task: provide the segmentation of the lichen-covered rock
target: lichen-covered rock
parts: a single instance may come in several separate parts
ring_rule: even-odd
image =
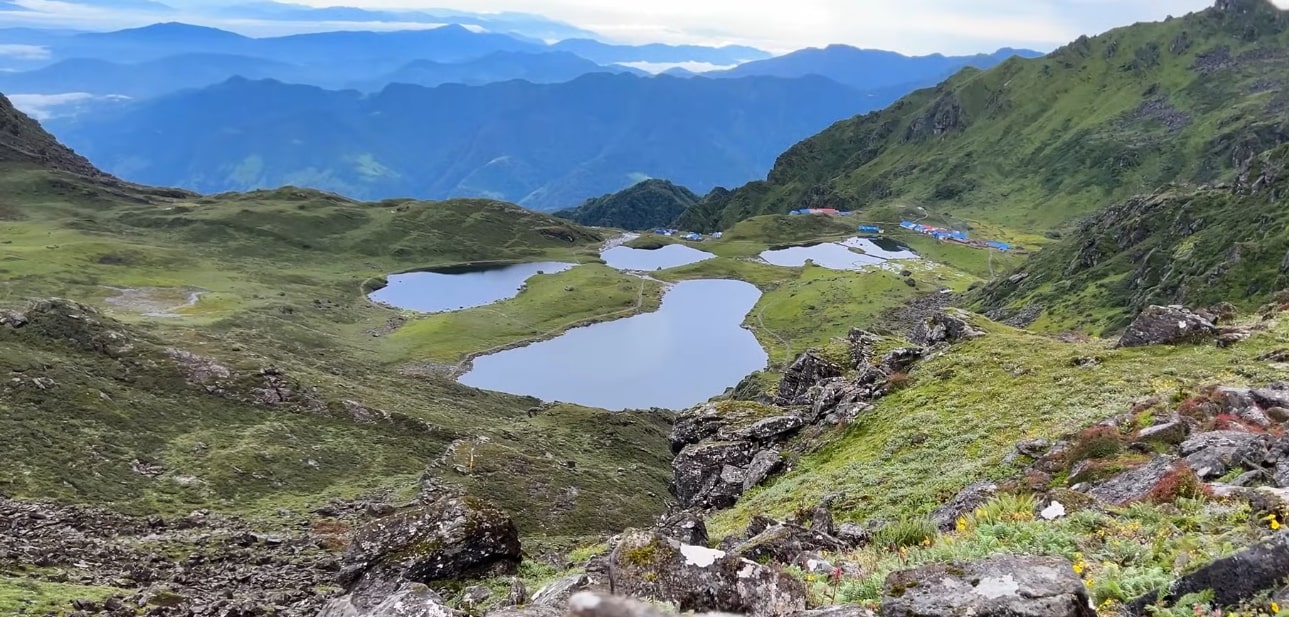
[[[1220,477],[1232,469],[1241,467],[1252,468],[1262,465],[1269,455],[1269,439],[1264,435],[1233,431],[1212,431],[1192,436],[1181,444],[1181,454],[1200,478],[1209,479]]]
[[[843,376],[843,369],[812,350],[802,354],[785,371],[778,387],[778,393],[775,399],[775,404],[784,406],[803,405],[810,404],[808,393],[812,387],[824,380]]]
[[[755,445],[748,442],[730,442],[719,441],[697,443],[685,447],[673,461],[673,478],[670,489],[682,507],[722,508],[732,506],[743,491],[744,476],[743,469],[752,461],[757,449]]]
[[[1123,505],[1144,499],[1157,484],[1169,473],[1177,459],[1171,456],[1159,456],[1145,464],[1114,476],[1098,484],[1087,491],[1088,495],[1103,503],[1114,505]]]
[[[669,437],[670,446],[673,454],[677,454],[686,446],[714,437],[728,422],[715,404],[705,404],[685,411],[678,415],[672,427]]]
[[[345,596],[332,600],[318,613],[317,617],[455,617],[455,612],[446,607],[440,597],[433,591],[423,585],[408,585],[385,598],[371,608],[362,611],[353,601],[352,596]]]
[[[783,617],[805,609],[806,589],[801,582],[779,569],[704,547],[685,545],[655,533],[628,530],[609,558],[611,589],[614,594],[673,603],[680,611],[725,611],[745,613],[753,617]]]
[[[925,350],[919,347],[906,347],[893,350],[885,355],[878,364],[878,369],[883,373],[883,377],[898,373],[904,373],[911,369],[923,357]]]
[[[917,324],[909,336],[909,340],[916,345],[930,347],[943,343],[953,343],[982,336],[986,334],[972,327],[967,319],[951,309],[946,309],[935,313]]]
[[[664,613],[652,605],[626,597],[590,592],[580,592],[570,599],[568,606],[568,617],[669,617],[669,613]],[[692,615],[694,617],[740,617],[729,613],[704,612]]]
[[[1178,445],[1185,441],[1190,432],[1190,426],[1179,418],[1173,418],[1166,422],[1142,429],[1137,436],[1136,441],[1145,444],[1155,443],[1171,445]]]
[[[682,510],[665,515],[654,528],[660,533],[684,544],[706,546],[709,542],[709,538],[705,523],[701,514],[687,510]]]
[[[999,488],[997,484],[989,481],[979,481],[964,488],[947,504],[933,511],[930,518],[935,525],[944,532],[954,529],[958,518],[970,513],[986,503],[996,495]]]
[[[790,617],[875,617],[876,613],[868,608],[856,605],[837,605],[833,606],[805,611],[793,615]]]
[[[448,579],[460,579],[515,573],[522,558],[517,529],[508,515],[491,504],[472,497],[451,497],[376,520],[357,530],[345,554],[340,581],[355,598],[355,605],[363,610],[408,582],[422,583]]]
[[[547,584],[533,594],[529,605],[541,607],[563,607],[572,595],[587,588],[589,584],[589,578],[584,574],[575,574],[560,578]]]
[[[1183,576],[1162,592],[1162,599],[1166,602],[1172,602],[1190,593],[1212,590],[1214,604],[1218,606],[1234,606],[1263,592],[1277,590],[1289,570],[1289,532],[1281,531],[1268,539],[1231,556],[1220,559],[1190,574]],[[1148,606],[1153,605],[1161,594],[1149,593],[1129,604],[1128,609],[1134,614],[1144,614]]]
[[[876,352],[876,347],[880,342],[880,337],[867,331],[857,328],[852,328],[847,335],[848,350],[852,363],[852,369],[871,364]]]
[[[848,544],[824,531],[811,529],[790,523],[780,523],[765,530],[735,547],[731,554],[735,556],[759,562],[773,560],[782,563],[794,563],[801,554],[811,552],[838,552],[848,549]]]
[[[1096,613],[1090,606],[1087,590],[1067,559],[1043,557],[999,556],[975,562],[962,564],[939,564],[893,573],[886,578],[883,599],[879,613],[883,617],[1024,617],[1095,617]]]
[[[718,432],[719,437],[723,439],[752,441],[762,443],[772,443],[792,434],[805,425],[805,421],[801,417],[794,415],[782,415],[763,419],[755,422],[749,426],[732,431],[724,430]]]
[[[1125,331],[1117,345],[1119,347],[1135,347],[1153,345],[1191,343],[1203,342],[1216,336],[1217,329],[1212,322],[1181,306],[1164,306],[1152,305],[1142,312]]]

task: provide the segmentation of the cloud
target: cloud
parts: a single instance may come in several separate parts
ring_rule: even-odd
[[[6,95],[14,107],[39,121],[45,121],[50,119],[75,115],[86,111],[96,104],[109,103],[119,103],[129,100],[129,97],[118,95],[96,95],[80,92],[54,94],[12,94]]]
[[[16,58],[26,60],[44,60],[50,58],[51,54],[48,48],[36,45],[16,44],[0,44],[0,57],[5,57]]]

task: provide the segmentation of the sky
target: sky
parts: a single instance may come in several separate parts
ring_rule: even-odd
[[[747,44],[777,53],[837,43],[916,54],[939,52],[953,54],[989,51],[1006,46],[1050,50],[1085,34],[1096,34],[1114,27],[1180,15],[1210,6],[1214,0],[897,0],[650,0],[644,3],[609,0],[293,0],[299,5],[413,9],[448,8],[477,12],[518,11],[540,14],[594,31],[607,40],[629,43]],[[43,15],[42,24],[102,29],[140,25],[141,14],[129,8],[105,5],[147,0],[80,0],[80,6],[61,0],[0,0],[0,8],[11,3]],[[193,22],[236,30],[254,36],[350,27],[381,29],[403,27],[399,24],[269,23],[199,17],[201,7],[232,3],[219,0],[171,0],[166,3],[179,9],[173,20]],[[1283,8],[1289,8],[1289,0],[1274,0]]]

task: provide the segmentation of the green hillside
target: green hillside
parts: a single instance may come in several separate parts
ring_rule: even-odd
[[[373,304],[364,296],[390,272],[479,261],[595,260],[602,237],[594,231],[508,204],[481,200],[364,203],[298,188],[210,196],[130,185],[96,171],[0,98],[0,264],[0,434],[0,495],[107,505],[127,511],[170,514],[205,508],[262,517],[283,508],[307,511],[335,499],[408,499],[425,475],[463,487],[512,511],[523,532],[549,538],[614,530],[624,519],[645,523],[661,508],[667,477],[666,419],[659,414],[606,412],[477,390],[459,385],[429,357],[456,361],[461,354],[532,338],[568,325],[517,305],[507,331],[453,342],[416,334],[424,318]],[[651,297],[636,278],[589,266],[550,276],[535,287],[557,293],[567,313],[590,319],[624,316],[623,303]],[[388,334],[405,322],[410,330],[396,340]],[[541,330],[518,328],[527,318]]]
[[[1086,219],[1065,238],[1044,248],[1011,275],[993,280],[976,295],[980,309],[1002,319],[1034,304],[1046,309],[1036,327],[1104,332],[1123,328],[1139,311],[1152,304],[1183,304],[1202,307],[1232,300],[1251,310],[1279,290],[1289,287],[1286,257],[1289,252],[1289,215],[1282,202],[1289,179],[1289,145],[1259,156],[1242,169],[1239,181],[1230,186],[1199,188],[1170,187],[1116,204]]]
[[[699,201],[700,197],[688,189],[666,180],[650,179],[641,182],[621,191],[588,200],[578,207],[555,212],[554,216],[570,220],[583,225],[618,228],[638,231],[672,225],[685,210]]]
[[[810,206],[861,209],[885,204],[925,207],[928,211],[1032,232],[1058,228],[1109,203],[1174,182],[1204,183],[1228,179],[1233,169],[1289,138],[1289,93],[1283,89],[1289,73],[1289,17],[1266,0],[1222,0],[1213,8],[1163,22],[1138,24],[1079,39],[1040,59],[1012,59],[988,71],[966,69],[937,87],[918,91],[883,110],[841,122],[784,152],[766,179],[690,208],[679,225],[707,230],[727,227],[748,216]]]

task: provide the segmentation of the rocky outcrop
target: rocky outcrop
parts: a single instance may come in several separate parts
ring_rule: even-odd
[[[778,388],[775,404],[783,406],[804,405],[810,404],[809,394],[811,389],[825,380],[843,376],[843,371],[841,367],[822,357],[814,350],[802,353],[785,371]]]
[[[953,530],[959,517],[969,514],[989,501],[998,493],[998,484],[988,481],[980,481],[967,486],[961,491],[948,503],[934,511],[930,518],[935,525],[943,531]]]
[[[1152,305],[1138,315],[1119,340],[1117,347],[1136,347],[1152,345],[1194,343],[1200,343],[1217,337],[1217,327],[1209,320],[1182,306],[1164,306]]]
[[[908,339],[916,345],[930,347],[945,343],[950,344],[969,339],[984,336],[985,332],[973,328],[963,312],[953,309],[946,309],[933,314],[916,325]]]
[[[439,501],[378,519],[357,530],[345,554],[339,580],[351,595],[353,605],[366,610],[408,583],[418,583],[515,573],[521,559],[518,533],[509,516],[491,504],[471,497],[445,497]]]
[[[1153,488],[1171,471],[1176,461],[1172,456],[1159,456],[1145,464],[1117,475],[1090,488],[1087,493],[1099,501],[1113,505],[1124,505],[1145,499]]]
[[[1085,586],[1075,573],[1070,562],[1061,558],[1001,556],[964,564],[941,564],[893,573],[886,579],[880,617],[960,617],[967,614],[976,617],[1095,617]]]
[[[335,599],[330,602],[318,613],[317,617],[456,617],[456,612],[447,607],[439,595],[424,585],[408,585],[385,598],[376,605],[367,610],[363,610],[354,605],[350,596]]]
[[[806,590],[803,584],[783,570],[731,555],[723,551],[680,543],[653,532],[628,530],[609,558],[611,589],[614,594],[671,603],[680,611],[727,611],[747,614],[753,617],[784,617],[806,609]]]
[[[1179,579],[1161,593],[1148,594],[1132,602],[1127,608],[1134,614],[1145,614],[1147,607],[1161,600],[1166,603],[1172,602],[1189,593],[1212,590],[1214,604],[1218,606],[1234,606],[1263,592],[1277,590],[1283,583],[1284,577],[1289,571],[1289,531],[1283,531],[1230,557],[1223,558]]]
[[[1270,451],[1270,441],[1268,436],[1236,431],[1213,431],[1195,435],[1181,444],[1180,451],[1187,463],[1201,479],[1212,479],[1220,477],[1235,468],[1255,468],[1263,466],[1267,461]]]

